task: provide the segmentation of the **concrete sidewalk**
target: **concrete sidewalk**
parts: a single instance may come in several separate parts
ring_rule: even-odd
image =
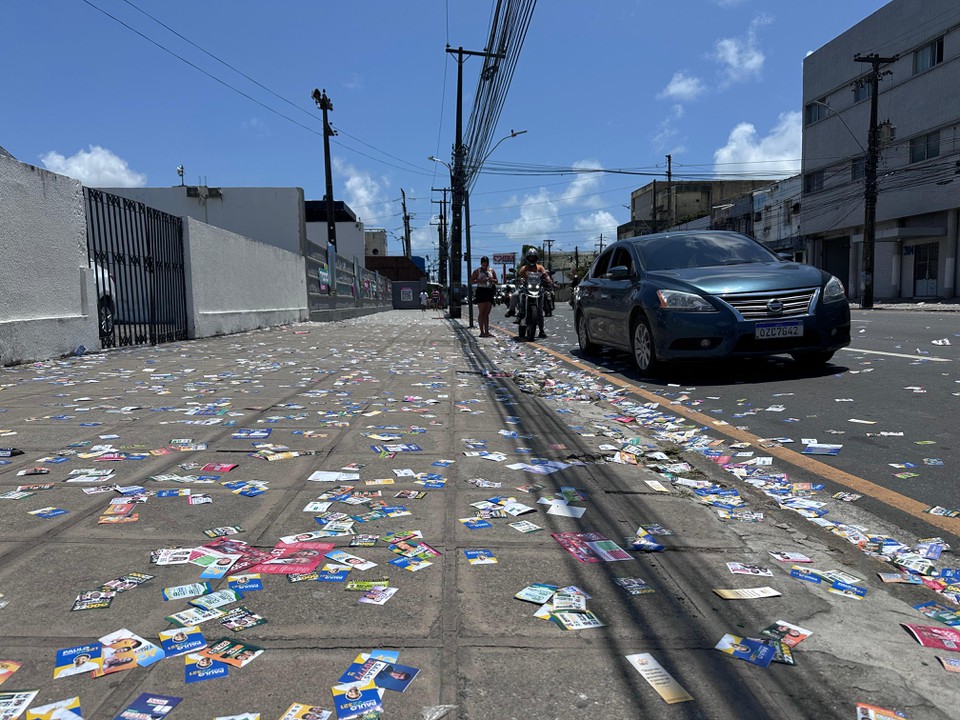
[[[385,312],[342,322],[316,323],[157,347],[122,350],[0,371],[0,446],[24,451],[0,467],[0,494],[43,482],[54,487],[0,505],[0,659],[23,663],[0,690],[38,690],[34,707],[79,695],[85,718],[114,718],[142,693],[183,698],[169,716],[196,720],[260,712],[262,719],[306,717],[306,711],[285,713],[293,703],[334,711],[332,688],[359,654],[381,649],[399,652],[398,664],[420,669],[406,691],[383,690],[383,718],[744,718],[855,717],[857,701],[899,709],[909,718],[952,718],[960,698],[955,679],[934,657],[955,654],[922,648],[898,624],[937,625],[909,605],[940,598],[925,587],[880,584],[875,573],[894,569],[772,501],[689,447],[703,430],[631,401],[614,386],[503,335],[481,340],[461,323],[414,310]],[[198,626],[209,644],[227,636],[265,649],[253,662],[207,682],[187,683],[180,656],[98,678],[83,674],[52,680],[58,650],[95,642],[122,627],[154,643],[187,602],[163,599],[162,589],[202,581],[197,564],[152,565],[151,551],[210,543],[203,531],[238,526],[231,538],[269,552],[282,538],[321,530],[315,518],[331,511],[354,517],[353,533],[382,535],[415,529],[439,555],[415,573],[389,562],[398,558],[381,538],[374,547],[349,547],[356,534],[321,538],[377,566],[349,571],[348,581],[387,579],[397,593],[382,605],[364,603],[341,582],[291,581],[283,574],[260,573],[263,587],[224,609],[244,606],[267,622],[235,634],[214,618]],[[751,637],[781,619],[814,632],[794,652],[796,664],[761,668],[712,649],[726,633]],[[532,583],[579,587],[603,627],[570,631],[535,615],[539,606],[513,597]],[[661,525],[673,533],[656,537],[667,549],[659,554],[630,550],[625,561],[581,562],[550,534],[597,532],[624,548],[640,526]],[[791,564],[773,561],[770,551],[804,553],[817,570],[842,569],[862,580],[866,599],[854,600],[789,575]],[[763,522],[725,522],[677,479],[717,481],[739,492]],[[694,700],[667,705],[625,657],[650,652]],[[143,487],[150,495],[135,506],[137,522],[99,524],[116,492],[88,494],[84,490],[108,484]],[[153,579],[117,595],[106,609],[71,611],[77,596],[130,573],[153,574]],[[363,506],[334,501],[327,511],[308,504],[344,484],[372,495]],[[764,587],[783,593],[767,599],[721,601],[713,589]],[[534,509],[516,517],[498,517],[485,502],[509,497]],[[76,469],[108,467],[116,472],[101,482],[64,483]],[[728,561],[770,568],[770,578],[730,573]],[[616,579],[642,579],[653,592],[630,596]],[[498,564],[469,564],[467,550],[490,550]],[[359,479],[308,480],[316,471],[359,473]],[[894,536],[897,532],[859,514],[860,524]],[[170,475],[213,477],[209,484],[176,482]],[[192,504],[174,489],[209,496],[210,503]],[[564,487],[583,496],[567,505],[556,500]],[[525,534],[509,524],[527,520],[542,529]],[[383,502],[393,516],[375,517],[369,503]],[[98,446],[115,460],[81,456]],[[17,476],[38,466],[50,474]],[[210,581],[215,590],[229,587],[225,578]],[[587,549],[592,561],[609,546]],[[270,436],[255,440],[247,431],[268,431]],[[487,521],[463,523],[484,511]]]

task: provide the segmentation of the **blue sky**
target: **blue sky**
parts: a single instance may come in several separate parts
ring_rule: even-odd
[[[186,183],[226,187],[302,187],[308,200],[324,195],[322,124],[310,92],[324,87],[333,102],[334,195],[352,207],[366,225],[402,234],[401,189],[406,192],[415,254],[435,256],[436,189],[449,184],[446,167],[426,159],[433,154],[449,162],[455,129],[456,63],[445,51],[446,45],[482,51],[489,29],[493,0],[310,0],[206,2],[126,0],[10,0],[0,3],[0,62],[7,71],[0,125],[0,145],[21,161],[75,177],[94,187],[179,185],[176,166],[184,165]],[[499,144],[487,161],[490,169],[522,165],[574,168],[630,169],[664,176],[668,152],[676,179],[751,173],[776,179],[800,172],[802,59],[885,4],[886,0],[541,0],[536,5],[493,140],[519,129],[528,132]],[[492,174],[479,174],[470,199],[474,257],[554,240],[553,250],[594,251],[601,234],[608,240],[629,217],[630,192],[654,177],[611,173]],[[472,106],[481,61],[464,63],[464,123]],[[390,253],[400,253],[400,244],[391,236]]]

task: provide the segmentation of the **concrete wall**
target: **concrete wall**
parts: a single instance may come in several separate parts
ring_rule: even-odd
[[[300,255],[304,255],[303,236],[304,209],[302,188],[216,188],[221,196],[216,198],[210,189],[177,186],[168,188],[99,188],[106,192],[139,201],[149,206],[176,216],[190,217],[205,223]],[[208,197],[188,197],[188,192],[195,189]]]
[[[0,366],[61,356],[73,352],[81,345],[91,350],[99,349],[94,275],[87,262],[85,221],[81,184],[69,178],[21,163],[0,153]]]
[[[336,222],[337,254],[346,259],[359,262],[360,267],[364,267],[365,257],[365,234],[363,222],[356,222]],[[326,248],[328,244],[327,239],[327,226],[325,222],[305,222],[307,239],[317,245]]]
[[[291,252],[187,218],[185,222],[184,239],[187,283],[188,333],[193,338],[232,333],[309,319],[307,304],[304,258],[298,253]]]

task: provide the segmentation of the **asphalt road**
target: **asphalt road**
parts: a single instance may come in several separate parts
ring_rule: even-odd
[[[663,398],[664,403],[678,404],[761,439],[790,438],[782,447],[800,454],[804,438],[843,446],[836,456],[801,456],[802,470],[840,490],[848,489],[843,472],[889,491],[864,498],[872,511],[894,523],[922,531],[923,510],[931,506],[960,507],[955,477],[960,462],[954,409],[960,400],[960,313],[944,311],[853,309],[852,345],[836,353],[831,363],[818,372],[801,371],[787,355],[771,359],[674,366],[657,378],[641,378],[626,353],[607,350],[595,357],[584,357],[579,354],[571,309],[564,303],[547,322],[548,339],[537,342],[568,358],[603,371]],[[503,328],[514,327],[495,310],[493,320]],[[901,498],[917,501],[917,507]]]

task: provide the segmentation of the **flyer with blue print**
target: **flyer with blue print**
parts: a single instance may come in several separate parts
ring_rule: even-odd
[[[185,670],[184,679],[186,684],[196,683],[228,676],[228,672],[229,666],[223,662],[198,654],[193,653],[185,655]]]
[[[173,657],[197,651],[206,647],[207,643],[200,630],[197,626],[189,626],[181,628],[159,631],[159,638],[166,657]]]
[[[113,720],[162,720],[181,702],[182,698],[143,693],[126,708]]]
[[[102,668],[103,658],[102,645],[98,642],[57,650],[53,677],[56,679],[73,675],[96,671]]]

